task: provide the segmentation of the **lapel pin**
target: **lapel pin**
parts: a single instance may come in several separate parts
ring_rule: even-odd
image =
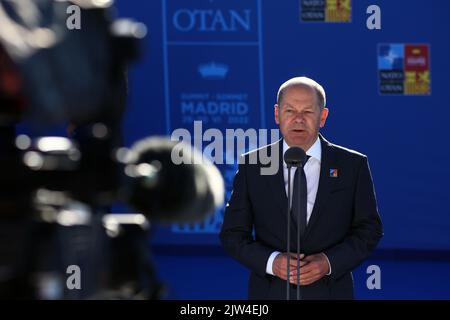
[[[338,176],[338,169],[330,169],[330,177],[337,178]]]

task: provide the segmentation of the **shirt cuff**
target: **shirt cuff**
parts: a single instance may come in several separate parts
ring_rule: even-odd
[[[324,253],[322,253],[325,257],[328,263],[329,267],[329,272],[325,275],[331,275],[331,269],[332,271],[331,266],[331,265],[329,260],[326,254]]]
[[[277,251],[276,251],[272,253],[269,258],[266,265],[266,273],[272,275],[274,275],[273,270],[273,262],[276,257],[281,253]]]

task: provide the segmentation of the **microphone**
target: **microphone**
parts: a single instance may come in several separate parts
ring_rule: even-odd
[[[288,195],[287,228],[287,247],[286,251],[288,254],[290,260],[290,220],[291,218],[290,213],[292,209],[291,201],[291,169],[293,166],[298,168],[298,169],[302,168],[307,159],[306,152],[302,148],[296,147],[290,147],[284,154],[284,161],[286,162],[288,169]],[[297,300],[299,300],[301,296],[300,293],[300,263],[299,259],[300,253],[300,217],[298,217],[297,222],[297,289]],[[290,300],[290,285],[289,280],[290,268],[290,264],[288,260],[287,267],[286,296],[286,300]]]
[[[306,152],[302,149],[298,147],[291,147],[285,152],[284,156],[284,160],[288,166],[289,167],[293,167],[291,166],[298,167],[302,167],[303,165],[306,161],[307,155],[306,157]]]

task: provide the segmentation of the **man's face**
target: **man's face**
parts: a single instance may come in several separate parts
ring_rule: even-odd
[[[280,102],[280,105],[275,104],[275,120],[279,127],[284,138],[289,146],[296,146],[300,147],[306,151],[312,146],[317,138],[319,130],[324,126],[328,113],[328,108],[321,109],[318,104],[316,92],[312,88],[301,86],[293,86],[286,89]]]

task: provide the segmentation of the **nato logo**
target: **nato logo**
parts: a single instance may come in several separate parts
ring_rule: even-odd
[[[430,94],[431,89],[429,44],[413,44],[397,43],[395,44],[380,44],[378,47],[378,66],[379,88],[380,94],[420,95]]]
[[[378,64],[379,70],[403,70],[404,50],[404,46],[401,44],[384,44],[379,46]]]
[[[351,0],[300,0],[300,21],[303,22],[347,23],[350,23],[352,18],[352,4]]]
[[[227,75],[229,71],[229,67],[227,65],[213,62],[211,62],[206,64],[202,64],[198,66],[198,71],[200,74],[202,78],[209,80],[217,80],[224,79]]]

